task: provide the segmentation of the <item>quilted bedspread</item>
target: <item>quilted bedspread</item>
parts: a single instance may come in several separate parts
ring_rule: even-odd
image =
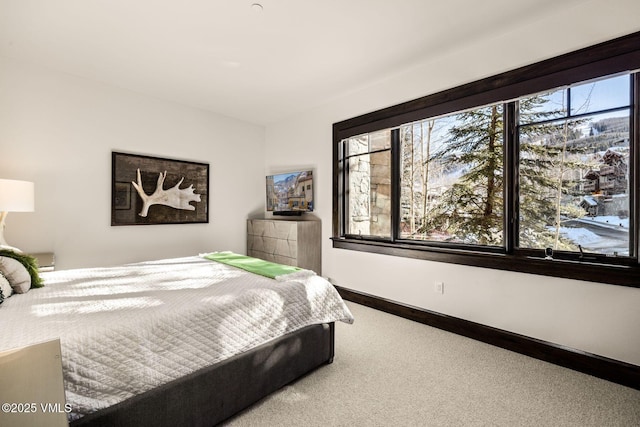
[[[277,337],[309,325],[336,321],[353,322],[353,317],[333,286],[315,274],[289,281],[277,281],[196,256],[132,264],[120,267],[81,269],[42,273],[46,287],[8,298],[0,308],[0,351],[60,337],[67,403],[71,405],[73,420],[250,349]]]

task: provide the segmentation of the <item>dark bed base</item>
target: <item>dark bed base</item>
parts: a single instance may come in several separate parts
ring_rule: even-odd
[[[89,426],[121,427],[160,426],[213,426],[225,420],[266,396],[323,364],[332,362],[334,354],[334,323],[319,325],[313,325],[271,341],[256,348],[139,395],[70,423],[70,427]]]

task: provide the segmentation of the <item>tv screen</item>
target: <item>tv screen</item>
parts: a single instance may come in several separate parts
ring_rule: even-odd
[[[271,175],[266,177],[266,188],[267,210],[275,214],[294,215],[313,211],[314,206],[313,197],[313,175],[312,171],[300,171]]]

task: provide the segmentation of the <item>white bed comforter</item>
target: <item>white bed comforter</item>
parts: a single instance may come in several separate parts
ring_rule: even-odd
[[[72,411],[70,418],[75,419],[128,398],[257,346],[274,338],[312,324],[337,321],[353,322],[353,317],[333,286],[324,279],[315,275],[290,281],[276,281],[195,256],[133,264],[121,267],[82,269],[43,273],[46,287],[8,298],[0,308],[0,350],[26,345],[54,338],[61,339],[66,397]]]

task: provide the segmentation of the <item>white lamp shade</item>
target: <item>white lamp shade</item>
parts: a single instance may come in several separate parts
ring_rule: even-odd
[[[0,179],[0,212],[30,212],[34,211],[34,183],[26,181],[4,179]]]

